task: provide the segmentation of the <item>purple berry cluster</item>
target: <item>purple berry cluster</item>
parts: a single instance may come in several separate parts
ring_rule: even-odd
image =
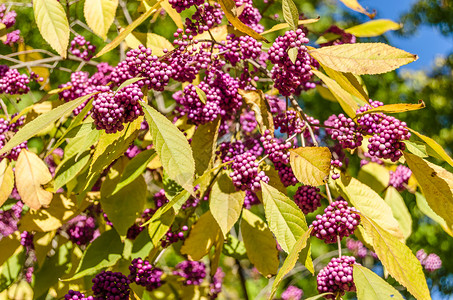
[[[162,247],[166,248],[167,247],[172,244],[185,239],[184,232],[188,231],[188,226],[184,225],[178,230],[174,229],[173,226],[168,230],[161,242]]]
[[[348,291],[356,291],[355,285],[353,281],[353,266],[356,262],[354,257],[350,256],[343,256],[339,258],[334,258],[321,270],[317,276],[317,281],[318,289],[319,293],[324,293],[328,292],[333,293],[326,296],[325,297],[329,299],[335,299],[337,294],[341,296]]]
[[[12,209],[6,210],[0,210],[0,240],[4,237],[8,236],[14,232],[18,230],[18,225],[17,227],[18,222],[21,217],[22,210],[23,206],[23,201],[19,201],[10,208]]]
[[[86,297],[83,293],[77,291],[71,290],[69,290],[67,294],[64,297],[65,300],[93,300],[95,299],[91,296]]]
[[[146,287],[147,290],[150,291],[160,287],[162,284],[161,278],[164,272],[159,268],[152,266],[149,261],[139,258],[135,258],[137,259],[132,260],[130,267],[129,265],[130,274],[128,278],[130,282],[134,282],[138,285]]]
[[[30,90],[29,86],[30,80],[28,76],[24,74],[20,74],[17,69],[11,69],[5,65],[0,65],[0,94],[19,95],[28,93]]]
[[[238,36],[231,34],[227,36],[226,41],[220,42],[224,45],[215,45],[218,47],[219,51],[224,52],[224,56],[234,67],[240,61],[251,59],[257,60],[260,56],[262,51],[262,43],[249,36]]]
[[[26,231],[24,231],[20,234],[21,240],[20,242],[23,247],[26,248],[27,252],[28,252],[34,249],[34,241],[33,243],[34,234],[30,232]]]
[[[280,162],[284,164],[288,164],[290,157],[289,150],[292,146],[291,142],[284,142],[272,136],[269,130],[266,130],[260,140],[263,144],[264,152],[269,155],[269,159],[273,162]]]
[[[296,287],[297,286],[290,285],[281,295],[281,299],[284,300],[299,300],[302,298],[303,294],[303,290]]]
[[[330,135],[333,140],[337,140],[342,147],[345,148],[354,149],[358,147],[362,144],[363,136],[358,132],[358,128],[354,121],[342,114],[338,115],[332,115],[323,123],[329,128],[326,128],[326,133]]]
[[[318,44],[322,47],[336,45],[347,44],[351,44],[356,43],[356,38],[355,36],[351,34],[346,32],[337,26],[335,25],[331,25],[324,33],[323,35],[329,35],[333,34],[338,36],[337,38],[331,41],[324,43]]]
[[[200,285],[206,276],[206,267],[204,263],[197,261],[183,261],[176,265],[174,272],[173,270],[173,275],[177,275],[185,278],[184,285]]]
[[[220,267],[218,267],[214,275],[211,279],[209,294],[210,295],[210,299],[216,299],[220,293],[222,289],[222,285],[223,279],[225,276],[225,274]]]
[[[269,182],[269,177],[262,171],[258,171],[258,167],[259,165],[254,155],[247,151],[245,153],[235,156],[234,160],[231,166],[233,171],[228,175],[232,178],[234,186],[235,184],[236,189],[245,191],[246,190],[256,191],[261,189],[260,181],[267,183]]]
[[[297,89],[301,88],[305,90],[310,89],[315,87],[315,84],[310,81],[313,75],[311,71],[312,66],[314,63],[305,46],[310,41],[306,38],[302,29],[298,29],[295,31],[287,31],[283,36],[279,36],[268,50],[269,59],[274,65],[271,71],[272,79],[274,80],[275,86],[283,96],[289,96],[296,93]],[[291,60],[287,51],[293,48],[297,49],[297,56],[294,64]]]
[[[170,5],[179,13],[180,13],[184,10],[194,5],[202,5],[204,2],[204,0],[169,0]]]
[[[86,41],[84,37],[80,35],[77,35],[70,43],[70,51],[73,55],[82,59],[86,61],[89,61],[93,57],[96,50],[96,46],[95,46],[88,41]]]
[[[227,73],[218,70],[212,69],[208,72],[206,77],[206,81],[209,86],[213,89],[217,88],[220,92],[219,97],[220,95],[221,101],[219,102],[220,110],[220,116],[224,119],[229,119],[235,116],[236,113],[242,105],[243,101],[242,97],[239,93],[240,83],[236,78],[232,77]]]
[[[425,249],[421,249],[417,251],[416,256],[418,260],[419,260],[421,264],[428,272],[432,272],[437,270],[441,268],[442,264],[442,261],[438,255],[434,253],[432,253],[428,255],[424,250]]]
[[[97,94],[93,101],[93,107],[91,115],[98,130],[104,129],[108,133],[114,133],[124,129],[124,124],[134,121],[135,119],[144,114],[139,102],[144,96],[137,84],[132,84],[123,88],[115,93],[110,91]]]
[[[94,296],[94,300],[112,299],[119,300],[129,300],[130,289],[129,285],[130,281],[126,276],[119,272],[103,271],[96,275],[92,280],[93,285],[92,289]]]
[[[16,22],[17,13],[13,10],[6,12],[6,8],[7,9],[5,4],[1,4],[0,7],[0,23],[4,24],[6,29],[7,29],[13,26]]]
[[[70,240],[74,243],[78,245],[86,245],[90,243],[93,239],[95,235],[96,227],[96,221],[92,216],[78,215],[67,223],[67,227],[66,231],[68,235]]]
[[[347,202],[343,200],[339,200],[330,204],[324,211],[324,215],[317,215],[315,221],[309,226],[313,228],[312,235],[320,239],[324,240],[325,243],[335,243],[337,240],[337,235],[341,238],[351,235],[360,223],[360,216],[354,207],[349,207]]]
[[[412,171],[407,167],[402,165],[398,165],[395,171],[390,171],[390,175],[389,186],[393,186],[395,188],[400,191],[405,190],[409,180],[412,174]]]
[[[281,112],[274,117],[273,119],[275,128],[280,130],[281,133],[287,133],[291,135],[296,133],[298,134],[302,133],[302,132],[304,128],[304,121],[299,118],[296,111],[294,110],[288,110],[284,112]]]
[[[281,163],[282,162],[277,162],[275,163],[274,164],[275,168],[278,172],[281,181],[285,187],[292,186],[296,185],[299,182],[295,176],[290,165]]]
[[[186,18],[185,23],[186,29],[186,33],[194,36],[198,34],[201,34],[206,31],[221,23],[224,14],[219,3],[214,3],[210,4],[209,2],[204,2],[202,5],[198,6],[196,11],[191,18]]]
[[[10,46],[13,46],[13,44],[18,43],[20,40],[21,39],[20,34],[20,30],[15,30],[6,34],[6,38],[3,42],[3,44]]]
[[[0,117],[0,149],[6,145],[7,141],[7,136],[10,136],[16,133],[23,124],[25,120],[25,116],[18,118],[15,122],[11,122],[17,114],[11,115],[11,120],[7,120]],[[22,149],[28,149],[27,144],[27,140],[14,147],[8,152],[0,157],[0,159],[7,158],[11,160],[17,160],[20,153]]]
[[[247,190],[246,189],[245,194],[243,206],[244,208],[249,209],[254,205],[257,205],[261,203],[258,197],[254,192]]]
[[[360,258],[364,258],[365,257],[369,254],[375,258],[377,258],[376,254],[365,247],[361,241],[348,238],[346,241],[346,247],[356,256]]]
[[[237,7],[241,7],[242,11],[240,15],[238,16],[239,20],[250,27],[254,30],[259,33],[262,33],[264,30],[264,26],[260,25],[259,23],[262,17],[262,16],[259,10],[253,6],[253,1],[251,0],[235,0],[236,6]]]
[[[258,124],[256,120],[255,113],[254,111],[249,111],[245,110],[240,116],[239,120],[241,131],[245,133],[245,134],[249,134],[251,133],[257,128]]]
[[[317,208],[321,206],[321,195],[319,194],[320,190],[319,188],[312,186],[304,185],[306,186],[300,186],[297,190],[294,196],[294,201],[303,212],[305,214],[314,212]]]

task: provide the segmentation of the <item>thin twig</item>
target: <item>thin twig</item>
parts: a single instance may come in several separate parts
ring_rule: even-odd
[[[12,54],[3,55],[7,57],[12,57],[22,55],[34,53],[43,53],[53,57],[53,56],[57,56],[52,53],[46,50],[42,49],[29,49],[31,50],[27,50],[11,53]]]
[[[238,259],[237,260],[236,258],[235,263],[238,269],[238,273],[240,280],[241,286],[243,293],[244,298],[243,299],[247,300],[249,299],[247,291],[245,275],[244,276],[244,271],[242,268]]]
[[[316,139],[312,128],[309,121],[306,116],[302,109],[297,102],[297,101],[293,96],[289,96],[289,98],[291,101],[292,106],[296,109],[300,116],[304,121],[306,124],[310,134],[310,136],[312,140],[315,147],[318,147],[318,143]]]
[[[325,186],[326,190],[327,198],[329,202],[330,205],[333,202],[330,189],[327,182],[326,181]]]
[[[119,4],[121,7],[124,15],[128,24],[131,24],[133,21],[129,12],[127,8],[127,7],[126,3],[122,0],[120,0],[119,3]]]
[[[297,136],[297,133],[294,134],[285,140],[285,143],[289,141],[290,141]],[[262,162],[270,155],[268,154],[267,154],[261,158],[258,162],[258,165],[262,163],[260,162]]]

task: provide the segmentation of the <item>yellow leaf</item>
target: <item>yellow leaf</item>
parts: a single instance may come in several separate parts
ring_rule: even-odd
[[[200,218],[192,227],[188,237],[186,238],[182,247],[181,248],[181,253],[188,255],[189,259],[194,260],[199,260],[203,258],[209,252],[212,247],[222,236],[221,230],[216,221],[209,210],[200,217]]]
[[[21,219],[20,226],[21,230],[31,231],[46,232],[58,229],[60,227],[76,215],[84,207],[78,208],[76,200],[74,196],[68,197],[61,193],[62,194],[55,194],[51,203],[48,208],[44,208],[39,210],[31,210]],[[85,201],[82,206],[86,207],[89,203]]]
[[[64,8],[57,0],[34,0],[33,3],[34,16],[39,30],[44,39],[48,42],[51,47],[58,52],[58,54],[64,58],[66,58],[66,52],[69,42],[69,33],[70,35],[69,25]]]
[[[92,29],[94,33],[98,35],[105,40],[107,36],[108,31],[114,20],[118,4],[118,0],[91,0],[85,1],[84,10],[84,15],[88,26]]]
[[[381,193],[388,186],[390,177],[389,170],[383,166],[373,162],[371,162],[361,167],[357,179],[370,187],[378,193]]]
[[[321,72],[317,70],[312,70],[312,72],[324,82],[332,94],[339,103],[342,108],[349,117],[354,118],[356,114],[356,112],[359,107],[354,99],[351,94],[344,90],[337,82]]]
[[[390,186],[387,189],[384,200],[385,200],[387,204],[392,208],[393,215],[398,222],[403,233],[406,240],[411,234],[412,232],[412,218],[410,213],[402,197],[398,191],[394,187]]]
[[[358,37],[372,37],[379,36],[390,30],[397,30],[403,27],[402,25],[390,20],[386,19],[380,19],[378,20],[372,20],[368,22],[358,25],[349,28],[344,31],[351,34],[352,34]]]
[[[417,110],[427,107],[426,106],[425,104],[421,99],[418,104],[407,104],[405,103],[384,105],[379,107],[373,108],[361,114],[357,115],[357,117],[361,116],[365,114],[377,113],[381,112],[388,113],[398,113]]]
[[[291,26],[287,23],[279,23],[281,24],[274,25],[271,29],[264,31],[264,32],[260,34],[263,35],[274,32],[280,30],[289,28]],[[298,21],[298,25],[301,25],[315,23],[319,21],[320,17],[319,17],[315,19],[310,19],[300,20]]]
[[[52,179],[52,175],[44,162],[35,154],[23,148],[20,153],[15,167],[16,185],[23,202],[31,208],[37,210],[44,206],[46,207],[52,202],[52,193],[43,189],[42,185],[49,183]]]
[[[164,54],[163,49],[167,49],[169,51],[173,50],[174,48],[172,44],[164,37],[157,34],[152,33],[148,33],[146,37],[146,47],[152,49],[152,54],[157,56],[161,56]]]
[[[404,299],[398,291],[392,286],[379,276],[370,270],[358,264],[353,264],[353,273],[354,281],[357,291],[357,299],[360,300],[402,300]]]
[[[191,146],[194,155],[196,175],[200,176],[207,170],[211,167],[212,163],[215,158],[215,154],[217,142],[218,133],[220,124],[220,118],[218,118],[214,121],[198,126],[192,138]]]
[[[290,163],[295,176],[299,181],[306,185],[318,186],[324,184],[324,181],[329,174],[331,158],[331,151],[326,147],[302,147],[290,150]]]
[[[221,26],[220,26],[210,29],[210,31],[212,35],[217,42],[224,41],[226,40],[228,33],[228,29],[227,25],[223,25]],[[199,40],[211,40],[211,36],[210,36],[209,32],[206,31],[201,34],[197,35],[194,39]]]
[[[101,56],[117,47],[132,31],[142,23],[149,17],[154,13],[158,11],[157,8],[159,7],[162,0],[160,0],[152,7],[126,27],[120,34],[116,36],[114,40],[105,46],[102,50],[97,53],[96,58]]]
[[[415,134],[421,139],[430,147],[443,159],[453,167],[453,160],[439,144],[434,140],[427,136],[423,135],[415,130],[409,129],[411,132]]]
[[[161,6],[167,13],[170,17],[175,23],[178,28],[184,28],[181,16],[174,8],[170,5],[168,0],[165,0],[161,2]]]
[[[358,2],[357,0],[340,0],[344,5],[353,10],[361,13],[366,15],[372,19],[375,15],[376,13],[374,12],[371,14],[366,11]]]
[[[368,186],[353,178],[346,178],[343,174],[340,179],[334,181],[339,190],[341,195],[352,203],[359,211],[363,215],[378,223],[386,230],[397,238],[402,240],[404,237],[397,220],[393,216],[392,211],[389,205],[374,191]]]
[[[265,129],[269,129],[273,134],[274,130],[274,126],[272,114],[270,113],[270,109],[263,92],[261,90],[255,91],[251,91],[239,90],[239,93],[252,110],[255,112],[255,117],[259,127],[261,133],[264,133]]]
[[[251,262],[262,275],[268,278],[277,273],[279,262],[277,246],[275,239],[265,222],[260,218],[245,208],[243,211],[241,225],[241,232],[244,244],[247,251],[247,255]]]
[[[371,237],[373,241],[373,247],[378,257],[389,274],[405,287],[416,299],[423,300],[427,300],[431,299],[425,277],[420,262],[408,247],[373,221],[362,215],[362,223],[366,231]]]
[[[446,221],[448,227],[453,229],[453,174],[440,167],[425,160],[415,155],[405,152],[403,152],[407,163],[413,174],[417,180],[426,198],[426,200],[433,211]]]
[[[49,83],[46,83],[47,79],[50,75],[49,69],[44,67],[31,67],[31,70],[44,79],[38,83],[41,85],[45,85],[44,90],[48,91],[50,87]],[[32,52],[30,53],[22,54],[18,56],[21,61],[26,62],[31,61],[38,60],[43,58],[40,52]],[[33,50],[33,48],[23,43],[20,43],[18,47],[18,52],[27,51]]]
[[[321,85],[316,85],[316,89],[323,98],[332,102],[337,102],[336,98],[335,97],[331,91],[327,88]]]
[[[317,49],[309,50],[310,55],[324,65],[337,71],[359,75],[368,74],[376,74],[385,73],[396,69],[403,65],[410,63],[418,59],[418,56],[382,43],[358,43],[354,44],[346,44],[324,47]]]
[[[224,13],[229,22],[238,30],[256,39],[257,40],[261,40],[267,42],[268,42],[263,36],[258,33],[238,19],[238,17],[233,14],[233,11],[237,11],[237,9],[234,1],[232,0],[218,0],[218,2],[221,6]]]
[[[146,45],[146,33],[134,32],[132,32],[126,36],[125,41],[128,47],[134,49],[138,48],[141,45]],[[124,31],[124,28],[123,30],[120,31]]]
[[[425,197],[420,193],[416,191],[416,199],[417,205],[421,212],[436,222],[439,223],[444,230],[446,232],[451,236],[453,237],[453,232],[452,228],[449,228],[446,223],[445,220],[435,213],[428,204]]]
[[[236,191],[236,189],[232,182],[231,178],[224,172],[218,179],[213,186],[210,195],[210,210],[215,220],[216,220],[220,227],[225,238],[238,219],[242,210],[245,196],[245,192],[241,191]]]
[[[9,164],[7,159],[3,159],[0,163],[0,206],[3,205],[10,195],[14,187],[14,174],[11,165]]]

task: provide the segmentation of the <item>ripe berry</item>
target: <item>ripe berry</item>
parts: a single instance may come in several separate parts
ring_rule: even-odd
[[[354,257],[350,256],[343,256],[339,258],[334,258],[329,262],[327,266],[322,269],[319,273],[317,277],[317,281],[318,289],[319,293],[324,293],[329,292],[334,294],[325,296],[326,298],[331,299],[335,299],[337,294],[341,296],[348,291],[356,291],[355,285],[353,281],[353,266],[356,262]]]
[[[319,193],[320,189],[316,187],[306,185],[304,186],[300,186],[297,190],[294,196],[294,200],[295,202],[303,212],[305,214],[313,212],[319,207],[321,206],[321,196]]]
[[[184,261],[176,265],[174,272],[173,270],[173,275],[177,275],[185,278],[186,279],[184,283],[186,285],[200,285],[206,276],[206,267],[204,263],[197,261]]]
[[[129,286],[130,282],[128,278],[120,272],[103,271],[96,275],[92,280],[93,285],[92,290],[94,295],[94,299],[108,299],[129,300],[130,288]]]
[[[160,269],[151,265],[149,261],[139,258],[135,258],[137,259],[132,260],[130,267],[129,265],[130,274],[128,278],[131,282],[135,282],[138,285],[144,286],[149,291],[156,289],[162,285],[161,278],[164,272]]]

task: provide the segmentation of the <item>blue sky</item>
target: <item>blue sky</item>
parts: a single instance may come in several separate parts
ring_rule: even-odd
[[[436,56],[448,54],[453,48],[453,39],[449,38],[443,37],[436,28],[425,26],[421,26],[418,31],[417,34],[410,38],[401,38],[392,33],[388,33],[386,34],[392,45],[407,51],[418,55],[419,59],[415,62],[401,68],[403,69],[422,70],[428,69],[433,63]],[[362,6],[368,8],[371,12],[374,8],[377,12],[376,18],[385,18],[397,21],[399,16],[404,12],[408,11],[412,3],[417,2],[414,0],[359,0],[359,2]]]

